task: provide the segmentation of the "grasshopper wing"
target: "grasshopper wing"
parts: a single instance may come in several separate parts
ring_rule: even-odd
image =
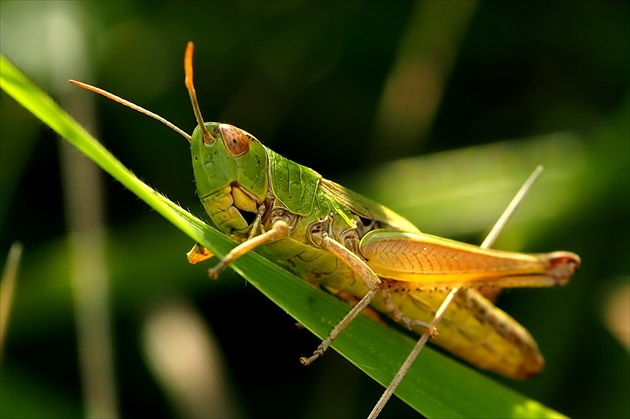
[[[558,252],[535,254],[527,254],[487,249],[425,234],[378,229],[367,233],[360,242],[360,251],[370,267],[381,277],[414,284],[415,289],[429,289],[449,287],[495,287],[500,288],[548,286],[566,283],[578,268],[580,261],[578,256],[569,252]]]

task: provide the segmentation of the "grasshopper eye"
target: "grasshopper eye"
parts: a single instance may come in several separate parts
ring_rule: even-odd
[[[228,124],[220,124],[220,128],[225,146],[232,155],[236,157],[242,155],[249,150],[249,146],[250,136],[245,131]]]

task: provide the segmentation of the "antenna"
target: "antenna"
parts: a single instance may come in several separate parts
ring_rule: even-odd
[[[130,108],[148,116],[161,122],[184,137],[190,144],[191,140],[191,136],[181,129],[169,121],[162,117],[135,104],[119,97],[102,89],[96,87],[88,84],[73,80],[69,80],[70,83],[77,86],[96,93]]]
[[[192,61],[194,46],[191,40],[187,45],[184,62],[185,74],[185,84],[189,94],[196,119],[203,136],[203,140],[205,144],[212,144],[215,140],[215,139],[205,126],[198,103],[193,82],[193,70]]]

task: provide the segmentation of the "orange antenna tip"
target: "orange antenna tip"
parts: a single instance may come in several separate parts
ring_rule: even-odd
[[[194,90],[193,79],[193,70],[192,61],[194,49],[194,44],[190,41],[189,41],[186,48],[185,53],[184,63],[185,73],[185,85],[188,90]]]

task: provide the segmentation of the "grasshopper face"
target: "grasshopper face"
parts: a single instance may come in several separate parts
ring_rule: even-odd
[[[266,198],[269,182],[267,154],[263,145],[252,135],[229,124],[215,123],[203,123],[211,136],[205,139],[199,127],[194,130],[191,141],[191,154],[198,195],[207,212],[218,229],[228,234],[242,232],[248,229],[249,224],[241,211],[258,214],[260,205]]]

